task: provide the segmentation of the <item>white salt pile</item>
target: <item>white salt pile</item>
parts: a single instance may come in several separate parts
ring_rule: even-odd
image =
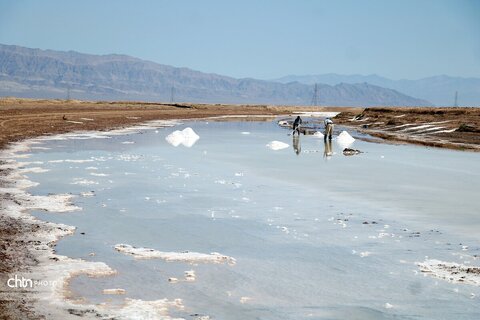
[[[339,135],[336,140],[338,144],[339,144],[343,147],[347,147],[351,145],[355,140],[348,132],[344,131],[342,131]]]
[[[192,147],[200,137],[196,134],[192,128],[188,127],[181,131],[179,130],[174,131],[165,138],[168,143],[175,147],[179,146],[181,144],[186,147]]]
[[[283,142],[277,141],[271,141],[271,142],[266,145],[266,146],[272,150],[279,150],[284,149],[289,147],[289,145]]]
[[[250,301],[250,300],[253,298],[244,296],[240,298],[240,303],[244,304]]]
[[[151,259],[158,258],[163,259],[167,261],[177,261],[191,263],[227,263],[233,265],[237,262],[234,258],[220,254],[215,252],[208,254],[193,252],[186,251],[182,252],[162,252],[154,249],[146,248],[139,247],[139,248],[126,244],[118,244],[114,246],[116,250],[122,253],[132,255],[137,259]]]
[[[317,131],[313,134],[314,137],[319,138],[324,138],[324,136],[321,132]]]

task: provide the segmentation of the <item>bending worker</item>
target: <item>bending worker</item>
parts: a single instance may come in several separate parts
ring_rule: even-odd
[[[324,138],[325,142],[327,139],[327,135],[329,140],[332,140],[332,136],[334,127],[333,121],[329,118],[327,118],[324,120],[325,130],[324,134]]]
[[[294,122],[293,125],[293,135],[295,135],[295,132],[297,132],[299,136],[300,134],[300,126],[303,121],[302,120],[299,115],[298,117],[297,115],[297,117]]]

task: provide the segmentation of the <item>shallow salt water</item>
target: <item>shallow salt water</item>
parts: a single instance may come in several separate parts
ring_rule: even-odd
[[[191,319],[207,314],[212,319],[473,319],[479,318],[480,290],[478,286],[448,282],[422,274],[416,263],[431,259],[478,266],[480,251],[480,207],[477,202],[480,186],[479,154],[411,146],[367,143],[357,139],[351,147],[364,151],[359,155],[347,157],[342,154],[342,147],[334,140],[330,147],[317,137],[303,136],[296,140],[273,122],[226,122],[194,121],[175,126],[105,139],[66,140],[47,141],[35,146],[51,149],[35,149],[28,161],[44,162],[30,165],[50,170],[25,173],[40,186],[30,189],[33,194],[66,193],[77,195],[74,202],[84,210],[70,213],[33,212],[38,218],[77,226],[76,234],[58,242],[57,253],[72,257],[105,262],[119,272],[115,276],[93,279],[78,275],[71,282],[72,295],[96,303],[120,303],[126,297],[146,300],[182,298],[185,310],[170,310],[171,315]],[[138,259],[115,250],[117,243],[169,252],[219,253],[235,259],[236,264],[174,261],[159,259]],[[170,133],[190,127],[201,137],[192,143],[171,145],[165,139]],[[115,288],[125,289],[126,295],[104,295],[101,291]],[[266,146],[275,141],[288,144],[288,148],[274,150]],[[194,271],[194,279],[184,277],[186,271]]]

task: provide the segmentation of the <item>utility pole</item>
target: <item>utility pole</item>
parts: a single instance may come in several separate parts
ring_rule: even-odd
[[[172,85],[171,90],[170,101],[171,103],[175,102],[175,89],[174,85]]]
[[[455,91],[454,102],[454,107],[458,107],[458,91]]]
[[[67,95],[66,99],[67,101],[71,100],[70,91],[70,86],[68,86],[67,89]]]
[[[312,104],[313,106],[317,106],[319,101],[318,96],[318,85],[316,82],[314,88],[314,93],[312,99]]]

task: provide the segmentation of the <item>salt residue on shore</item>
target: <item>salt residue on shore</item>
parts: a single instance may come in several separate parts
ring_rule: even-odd
[[[46,317],[56,319],[67,319],[73,315],[88,316],[95,314],[100,314],[105,318],[128,319],[172,319],[167,311],[172,307],[183,309],[182,301],[178,299],[172,300],[163,299],[152,301],[125,299],[122,306],[105,304],[98,305],[88,304],[80,304],[67,298],[68,288],[68,283],[72,276],[80,274],[85,274],[91,277],[114,275],[116,272],[103,262],[95,262],[69,258],[55,253],[54,244],[60,239],[75,232],[75,227],[62,224],[42,221],[30,215],[28,211],[33,209],[51,212],[68,212],[82,209],[70,203],[74,195],[66,194],[61,194],[42,196],[34,196],[28,193],[26,189],[38,185],[21,174],[25,164],[15,160],[24,156],[19,152],[26,152],[38,141],[27,140],[17,143],[11,144],[9,148],[0,151],[0,169],[2,173],[0,180],[3,210],[1,214],[18,223],[14,227],[29,231],[20,234],[12,249],[26,252],[18,256],[20,265],[28,265],[28,271],[15,273],[16,275],[44,283],[43,285],[36,285],[30,289],[27,298],[24,291],[9,291],[4,294],[4,298],[16,301],[23,300],[26,308],[32,307],[37,317]],[[29,261],[20,261],[26,257]],[[33,171],[40,172],[41,170],[33,169]],[[28,172],[28,168],[22,172]]]
[[[107,312],[112,318],[124,320],[131,319],[147,319],[170,320],[181,320],[181,318],[173,318],[168,315],[168,309],[175,308],[178,310],[183,310],[184,306],[181,299],[167,300],[169,299],[161,299],[153,301],[146,301],[139,299],[134,299],[126,298],[124,304],[120,309],[108,308],[108,306],[102,306],[98,307],[99,311]]]
[[[23,175],[24,172],[28,172],[28,168],[24,169],[15,161],[6,161],[0,154],[0,159],[6,162],[1,165],[0,169],[7,170],[10,172],[6,176],[2,177],[1,181],[4,186],[0,188],[0,193],[8,195],[13,201],[13,203],[5,206],[10,215],[15,216],[20,216],[24,210],[40,210],[54,212],[68,212],[81,210],[82,209],[72,204],[73,195],[69,194],[54,194],[42,196],[40,195],[31,195],[25,190],[39,184],[32,182]],[[31,172],[45,172],[42,170],[34,170]]]
[[[427,275],[454,283],[461,283],[468,284],[476,286],[480,286],[480,267],[470,266],[465,265],[452,262],[445,262],[438,260],[430,259],[423,262],[416,262],[421,272]]]
[[[30,167],[28,168],[19,169],[19,173],[23,174],[28,173],[42,173],[50,171],[47,169],[39,167]]]
[[[126,294],[126,290],[124,289],[118,288],[114,288],[116,289],[105,289],[101,292],[104,294],[109,295],[122,295]]]
[[[174,131],[165,138],[168,143],[175,147],[179,146],[180,144],[184,146],[189,148],[193,146],[197,141],[200,137],[196,134],[192,128],[188,127],[181,131],[179,130]]]
[[[138,133],[142,130],[151,130],[161,128],[172,127],[181,123],[179,121],[169,120],[153,120],[138,125],[122,128],[105,131],[77,131],[66,133],[50,135],[43,136],[29,140],[29,143],[40,143],[44,141],[53,140],[76,140],[99,139],[108,139],[114,136],[119,136],[133,134]]]
[[[3,186],[0,191],[4,195],[1,200],[4,208],[1,213],[22,223],[22,227],[32,231],[22,234],[22,241],[17,242],[25,245],[19,250],[24,250],[37,261],[34,265],[30,266],[28,271],[17,275],[36,280],[49,284],[44,286],[35,286],[31,290],[36,293],[34,306],[40,314],[60,313],[59,308],[71,306],[64,298],[67,281],[74,274],[84,273],[92,276],[97,275],[105,275],[115,273],[112,269],[102,262],[89,262],[78,259],[73,259],[55,254],[53,249],[54,245],[60,238],[74,233],[75,227],[38,220],[28,213],[28,209],[42,210],[50,212],[67,212],[81,210],[71,203],[72,195],[62,194],[43,196],[34,196],[26,192],[26,189],[32,185],[27,178],[20,173],[20,165],[15,161],[10,160],[17,150],[23,150],[29,145],[28,141],[15,144],[12,148],[0,153],[0,159],[4,162],[1,169],[8,174],[0,176],[0,184]],[[8,294],[14,295],[18,293],[13,291]],[[24,256],[20,254],[19,259]],[[65,308],[64,313],[68,314]]]
[[[226,263],[233,266],[236,262],[234,258],[220,254],[215,252],[208,254],[193,252],[186,251],[182,252],[164,252],[153,249],[140,247],[136,247],[126,244],[115,244],[115,249],[120,252],[125,254],[134,256],[137,259],[156,259],[154,258],[163,259],[166,261],[175,261],[191,263]]]
[[[266,145],[270,149],[275,151],[287,148],[290,146],[288,144],[280,141],[272,141]]]

